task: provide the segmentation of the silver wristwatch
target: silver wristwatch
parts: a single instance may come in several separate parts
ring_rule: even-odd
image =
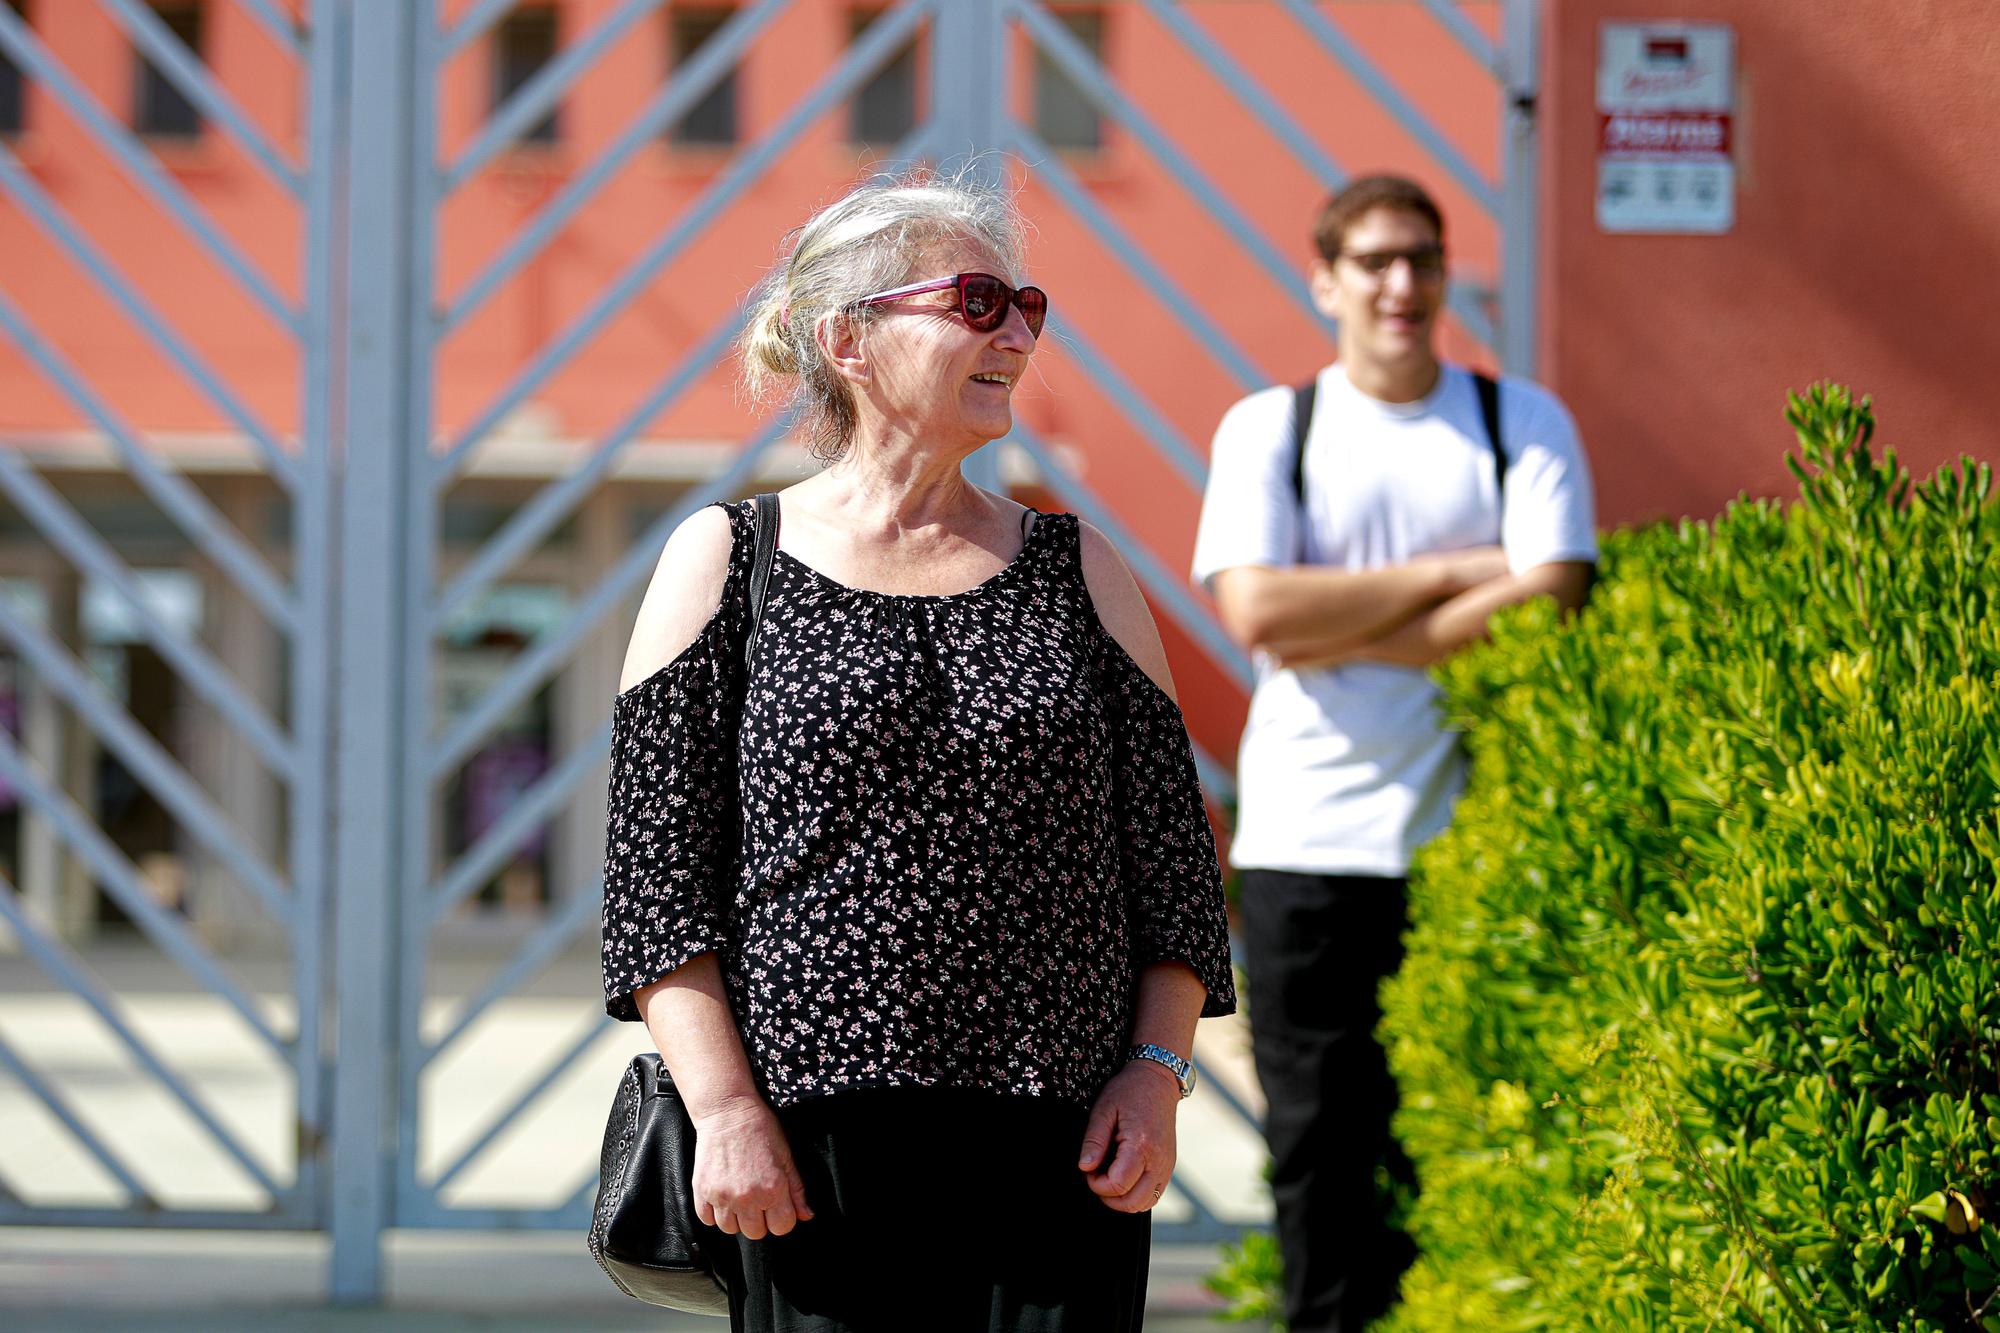
[[[1191,1095],[1196,1083],[1196,1071],[1190,1061],[1157,1044],[1146,1043],[1130,1047],[1127,1058],[1128,1062],[1140,1060],[1152,1061],[1164,1066],[1173,1073],[1179,1084],[1181,1098],[1185,1099]]]

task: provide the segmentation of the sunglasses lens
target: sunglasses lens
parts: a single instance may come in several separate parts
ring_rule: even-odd
[[[960,291],[962,311],[969,326],[980,331],[989,331],[998,326],[1005,316],[1007,288],[995,278],[985,275],[970,275],[961,281]]]
[[[1045,321],[1048,305],[1047,295],[1039,287],[1027,286],[1015,292],[1014,303],[1021,313],[1032,336],[1039,338]]]

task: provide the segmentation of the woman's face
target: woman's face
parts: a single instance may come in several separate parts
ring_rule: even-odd
[[[972,449],[1007,434],[1012,428],[1011,395],[1036,346],[1020,311],[1010,304],[1001,325],[985,333],[970,328],[959,313],[957,292],[945,289],[875,306],[863,340],[867,370],[865,382],[856,386],[861,412],[878,414],[887,429],[928,443]],[[911,283],[967,272],[991,273],[1014,285],[1016,280],[989,250],[968,242],[935,246],[911,273]]]

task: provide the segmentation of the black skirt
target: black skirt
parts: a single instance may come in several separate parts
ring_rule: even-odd
[[[784,1237],[738,1241],[742,1271],[732,1299],[731,1328],[738,1333],[1136,1333],[1142,1325],[1150,1245],[1150,1215],[1114,1212],[1092,1193],[1076,1165],[1088,1109],[1051,1100],[946,1089],[877,1089],[831,1095],[780,1112],[815,1217]]]

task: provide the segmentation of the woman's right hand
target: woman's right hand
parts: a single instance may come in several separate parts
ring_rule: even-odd
[[[698,1216],[705,1223],[752,1240],[788,1234],[799,1221],[813,1218],[786,1136],[774,1111],[762,1098],[750,1097],[722,1105],[694,1120],[696,1144],[692,1192]]]

